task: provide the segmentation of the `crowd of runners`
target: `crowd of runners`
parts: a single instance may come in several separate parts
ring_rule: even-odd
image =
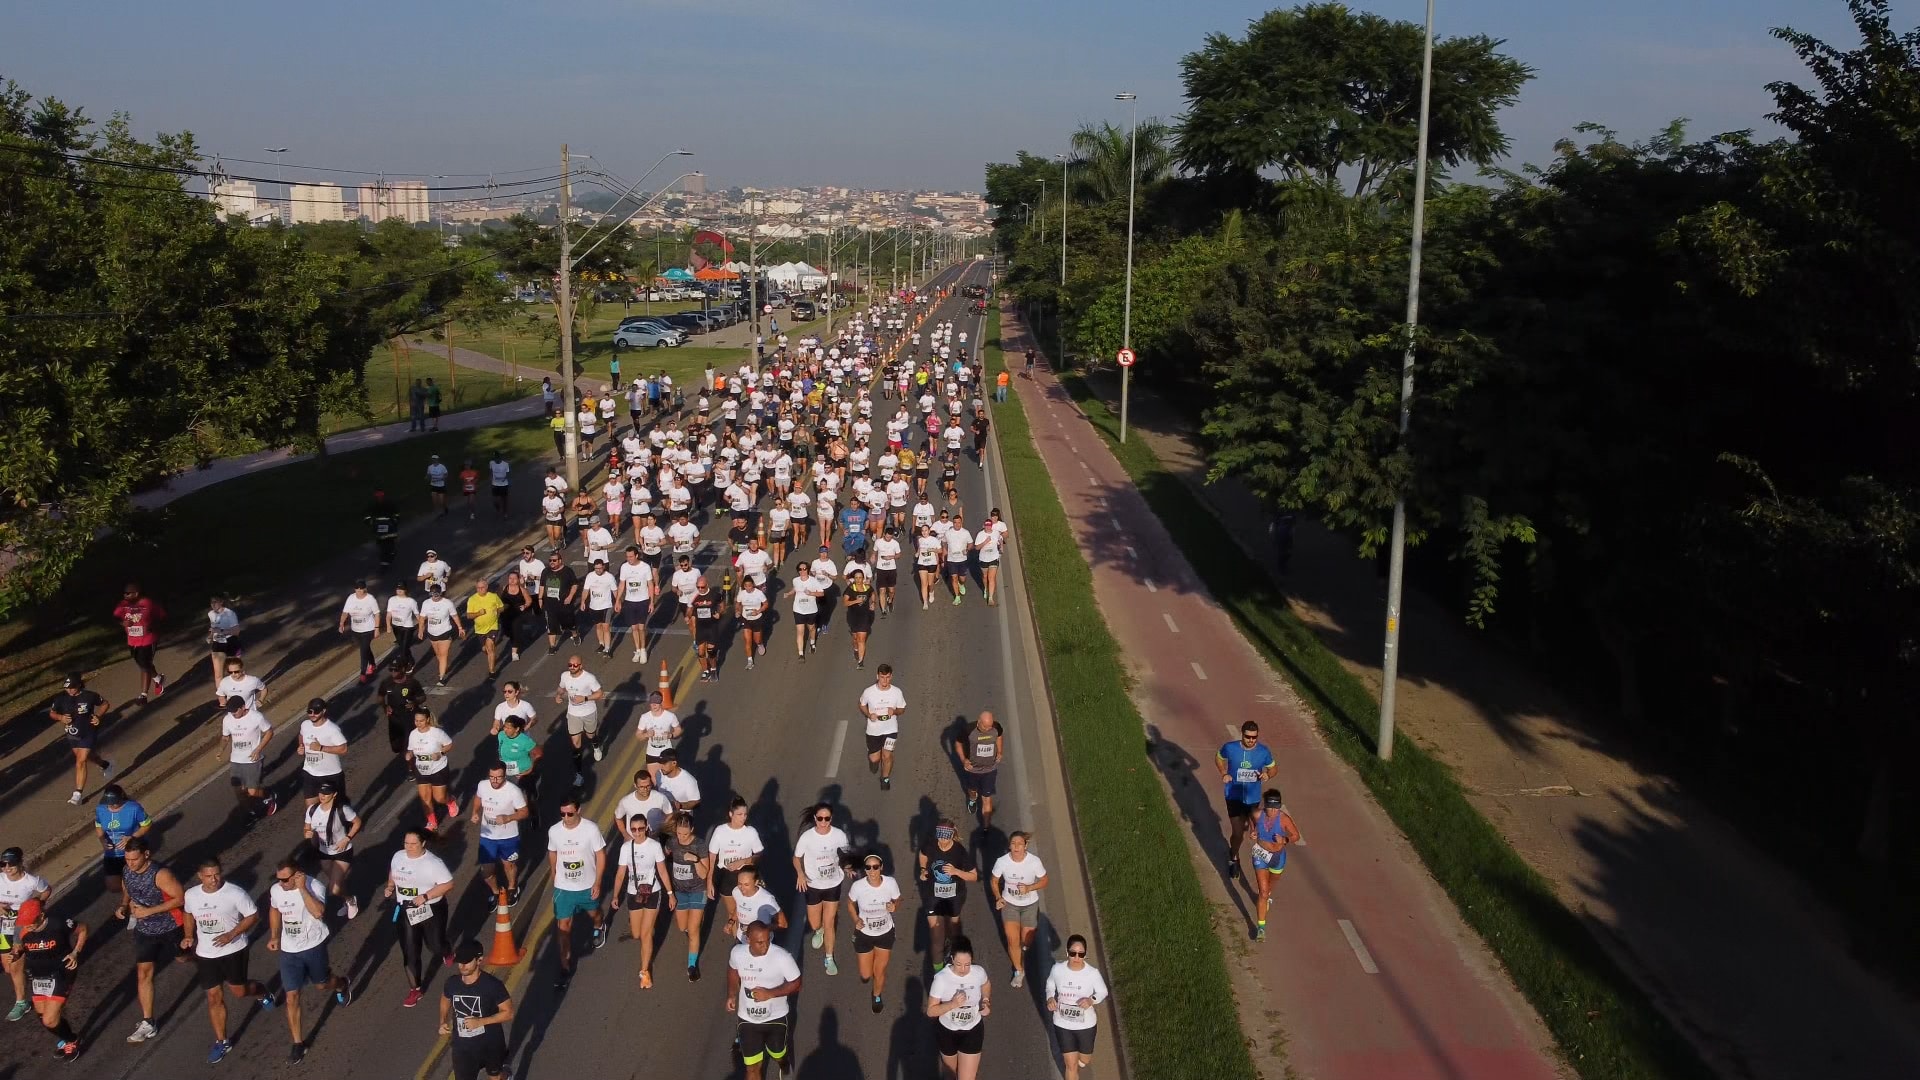
[[[987,889],[1012,989],[1024,987],[1030,962],[1045,962],[1044,1004],[1068,1078],[1092,1056],[1097,1007],[1109,994],[1082,935],[1038,941],[1048,871],[1031,834],[1014,830],[993,853],[970,842],[990,835],[1006,737],[994,714],[981,711],[947,747],[976,833],[942,816],[904,866],[850,841],[844,805],[810,806],[783,850],[765,844],[740,795],[707,796],[679,759],[683,723],[658,692],[633,722],[645,762],[604,820],[589,820],[587,803],[610,740],[608,691],[580,651],[643,665],[667,634],[690,636],[700,681],[753,670],[785,620],[797,661],[818,659],[821,642],[845,634],[844,662],[862,669],[896,611],[902,570],[921,609],[999,601],[998,567],[1011,535],[998,508],[965,507],[958,477],[987,463],[989,390],[965,328],[930,318],[931,305],[904,295],[856,314],[835,340],[779,335],[760,358],[661,395],[654,379],[588,393],[576,418],[581,453],[605,460],[605,474],[576,491],[552,468],[534,505],[514,505],[510,462],[427,464],[426,482],[440,512],[453,476],[473,517],[485,475],[494,514],[535,513],[541,539],[501,571],[469,573],[472,593],[453,599],[457,569],[431,549],[413,572],[383,583],[356,580],[332,623],[358,647],[359,673],[420,806],[403,812],[397,851],[368,843],[344,765],[350,741],[324,698],[311,699],[295,734],[299,776],[265,776],[273,701],[241,652],[241,618],[217,598],[206,613],[223,759],[245,821],[260,822],[299,797],[303,850],[280,862],[261,897],[226,879],[218,857],[170,870],[149,846],[150,812],[110,783],[94,808],[105,882],[134,940],[135,1044],[157,1035],[154,981],[168,963],[193,959],[213,1034],[209,1063],[231,1051],[230,1001],[283,1012],[295,1063],[307,1053],[303,990],[350,1005],[354,988],[328,960],[329,935],[376,906],[399,940],[407,1009],[421,1004],[442,965],[438,1014],[457,1078],[504,1076],[513,1000],[477,941],[487,925],[454,926],[459,891],[477,883],[510,910],[530,887],[549,890],[557,958],[547,975],[564,992],[583,953],[604,948],[624,907],[637,993],[654,989],[656,954],[684,937],[687,980],[701,980],[699,944],[713,924],[728,942],[726,1010],[736,1015],[736,1050],[749,1078],[792,1067],[789,1015],[812,951],[823,975],[837,976],[848,944],[875,1014],[883,1012],[904,904],[926,925],[933,972],[924,1009],[945,1072],[976,1077],[993,999],[988,957],[959,923],[968,887]],[[36,1012],[67,1060],[82,1047],[62,1009],[86,966],[88,928],[51,913],[49,889],[16,847],[0,852],[0,945],[17,996],[9,1020]],[[491,698],[485,779],[463,785],[428,685],[444,686],[457,664],[483,662]],[[946,713],[913,700],[884,662],[856,701],[821,705],[856,713],[877,792],[890,789],[903,718]],[[48,711],[74,751],[74,804],[82,803],[91,767],[112,775],[95,747],[109,704],[74,674]],[[142,701],[166,692],[152,654],[160,606],[130,585],[116,613],[143,674]],[[379,492],[368,515],[384,566],[394,563],[397,515]],[[566,654],[563,673],[538,685],[514,673],[541,650]],[[474,843],[478,874],[456,883],[445,846]],[[546,731],[564,729],[572,760],[556,769],[540,748]],[[253,977],[250,942],[276,954],[274,988]],[[540,791],[550,777],[558,820],[542,822]],[[795,951],[781,944],[791,914],[806,925]],[[775,895],[767,877],[796,881],[795,895]],[[1257,849],[1272,830],[1252,814]]]

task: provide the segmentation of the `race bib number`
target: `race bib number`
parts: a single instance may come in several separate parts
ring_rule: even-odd
[[[748,999],[742,1011],[742,1015],[751,1022],[760,1023],[768,1021],[771,1015],[771,1002],[759,1002]]]
[[[1057,1003],[1057,1014],[1060,1019],[1076,1022],[1085,1020],[1085,1009],[1077,1004]]]
[[[1244,784],[1258,783],[1260,778],[1259,770],[1242,766],[1235,773],[1236,782]]]
[[[932,894],[937,898],[947,899],[956,897],[958,892],[958,882],[935,882]]]
[[[429,904],[420,904],[416,906],[409,906],[405,908],[405,918],[409,925],[420,925],[433,917],[433,910]]]
[[[878,935],[887,929],[889,921],[886,916],[872,916],[865,919],[865,927],[870,935]]]
[[[964,1028],[970,1027],[975,1023],[977,1016],[976,1008],[970,1006],[962,1006],[951,1011],[947,1015],[951,1017],[955,1027]]]
[[[505,765],[505,770],[508,777],[516,777],[521,775],[521,767],[517,761],[508,761],[504,763]]]
[[[991,760],[995,755],[995,748],[993,743],[983,742],[976,745],[975,750],[975,756],[982,759]]]
[[[656,734],[648,738],[648,750],[657,756],[674,745],[670,736]]]
[[[1252,861],[1255,866],[1261,868],[1269,866],[1273,859],[1273,853],[1255,844],[1252,850]]]
[[[383,520],[375,522],[376,534],[382,536],[389,534],[392,530],[391,523]]]
[[[55,979],[50,977],[45,978],[38,977],[31,979],[31,994],[36,997],[53,997],[55,990]]]
[[[320,765],[323,761],[324,755],[319,752],[315,751],[304,754],[304,761],[309,770]]]
[[[562,867],[564,871],[571,875],[580,873],[584,867],[584,862],[580,861],[567,861],[562,863]]]

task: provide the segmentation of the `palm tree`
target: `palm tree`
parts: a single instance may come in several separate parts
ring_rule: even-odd
[[[1102,201],[1126,198],[1128,191],[1128,165],[1134,149],[1130,142],[1128,129],[1103,121],[1100,125],[1085,124],[1071,136],[1071,145],[1074,156],[1069,168],[1071,194],[1080,199]],[[1138,185],[1146,186],[1167,178],[1173,173],[1172,128],[1158,117],[1140,121],[1137,128]]]

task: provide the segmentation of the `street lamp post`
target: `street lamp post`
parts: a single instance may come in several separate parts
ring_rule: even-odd
[[[1407,335],[1403,356],[1399,434],[1403,445],[1410,426],[1423,247],[1432,69],[1434,0],[1427,0],[1422,80],[1416,154],[1416,165],[1407,309]],[[1394,735],[1399,640],[1405,551],[1405,495],[1397,492],[1392,522],[1382,690],[1376,752],[1381,760],[1391,760]]]
[[[1043,178],[1039,180],[1040,191],[1039,202],[1038,204],[1041,211],[1040,234],[1039,239],[1040,243],[1045,244],[1045,221],[1044,214],[1045,188],[1047,184],[1047,179]]]
[[[1062,204],[1062,228],[1060,232],[1061,257],[1060,266],[1060,279],[1061,291],[1059,301],[1056,305],[1057,348],[1055,358],[1055,363],[1064,364],[1064,332],[1067,272],[1067,211],[1069,187],[1068,176],[1069,154],[1055,155],[1062,165],[1062,177],[1060,193]]]
[[[1130,102],[1130,157],[1127,250],[1123,310],[1123,350],[1130,350],[1130,320],[1134,238],[1134,205],[1137,176],[1137,113],[1136,94],[1128,91],[1115,95],[1115,99]],[[1127,438],[1131,365],[1122,366],[1122,378],[1119,441],[1124,444]]]
[[[275,155],[276,173],[276,179],[283,188],[287,201],[287,216],[282,222],[283,226],[291,224],[292,210],[292,201],[289,188],[284,181],[284,155],[288,153],[290,148],[282,146],[273,148],[263,148],[264,152]]]

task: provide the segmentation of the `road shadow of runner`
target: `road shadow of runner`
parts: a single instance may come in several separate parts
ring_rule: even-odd
[[[1183,747],[1163,737],[1155,724],[1147,726],[1146,753],[1166,782],[1174,805],[1191,830],[1214,873],[1218,875],[1250,932],[1253,926],[1254,912],[1247,890],[1228,877],[1223,869],[1228,854],[1227,833],[1213,797],[1215,785],[1207,781],[1200,762]]]
[[[798,1063],[796,1074],[797,1080],[864,1080],[866,1075],[855,1052],[839,1040],[840,1023],[837,1010],[829,1005],[821,1011],[817,1042]]]

